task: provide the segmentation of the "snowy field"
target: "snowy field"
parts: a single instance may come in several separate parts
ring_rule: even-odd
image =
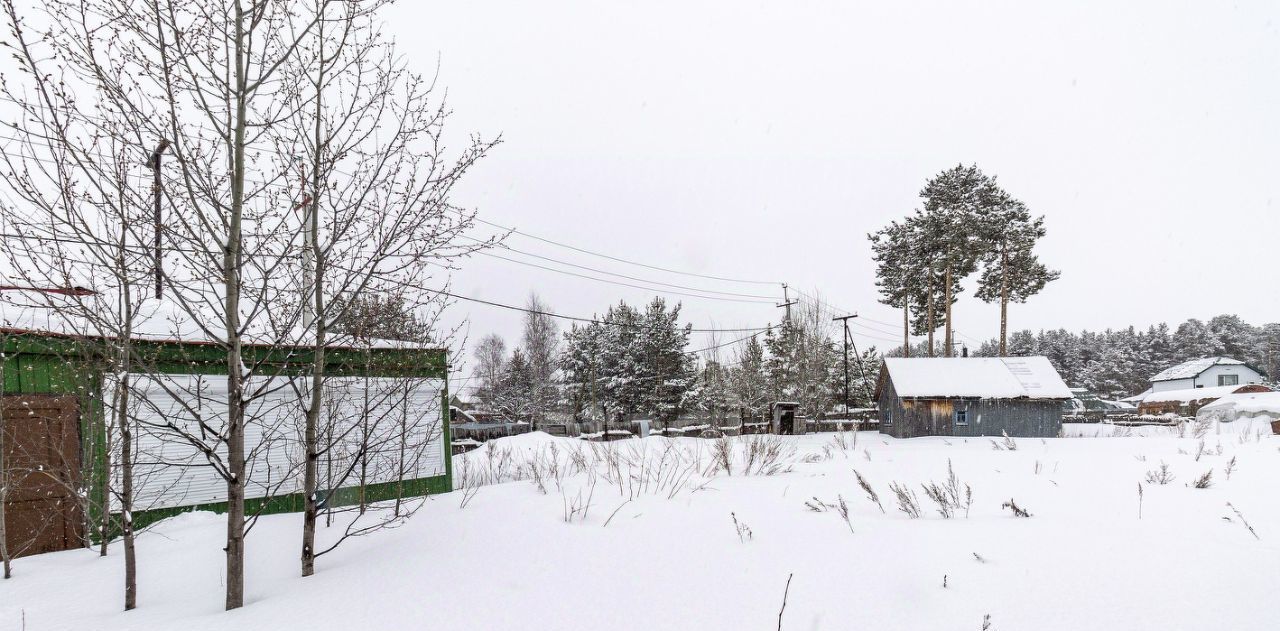
[[[532,434],[492,442],[454,461],[456,482],[469,488],[430,499],[406,525],[349,542],[319,562],[316,577],[297,577],[299,515],[263,517],[249,536],[247,607],[222,613],[222,517],[204,512],[168,520],[139,539],[139,610],[118,613],[123,572],[117,545],[106,561],[85,550],[17,560],[14,579],[0,584],[0,629],[242,630],[247,629],[775,629],[790,575],[783,629],[980,629],[989,614],[991,629],[1275,629],[1280,627],[1280,440],[1259,422],[1199,428],[1124,430],[1101,425],[1068,426],[1065,439],[1016,439],[1015,449],[996,448],[989,439],[891,439],[872,432],[716,440],[651,438],[602,444]],[[952,518],[944,518],[921,484],[936,482],[948,497],[949,463],[955,477]],[[889,484],[897,482],[910,489],[919,501],[920,518],[902,513]],[[1173,479],[1164,485],[1146,479],[1164,463]],[[858,484],[856,469],[879,497],[883,512]],[[1032,515],[1023,519],[1002,506],[1011,499]],[[1195,489],[1192,482],[1211,470],[1211,486]]]

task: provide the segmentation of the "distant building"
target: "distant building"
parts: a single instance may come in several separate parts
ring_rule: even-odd
[[[1280,392],[1266,392],[1262,393],[1243,393],[1227,395],[1202,407],[1197,414],[1197,420],[1212,420],[1220,422],[1249,421],[1258,421],[1271,424],[1274,433],[1280,433]]]
[[[1227,357],[1209,357],[1187,361],[1162,371],[1151,378],[1151,393],[1211,387],[1256,384],[1262,383],[1264,379],[1263,373],[1241,361]]]
[[[885,358],[880,371],[875,395],[879,405],[880,432],[899,438],[923,436],[999,436],[1003,433],[1017,437],[1057,437],[1061,428],[1064,403],[1072,399],[1072,393],[1045,356],[1002,358]]]
[[[1201,408],[1220,399],[1234,394],[1271,392],[1269,387],[1259,384],[1234,385],[1190,388],[1177,390],[1166,390],[1150,393],[1139,403],[1138,410],[1140,414],[1176,414],[1184,416],[1195,416]]]

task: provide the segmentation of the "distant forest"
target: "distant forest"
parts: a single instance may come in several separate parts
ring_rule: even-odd
[[[1149,378],[1164,369],[1191,359],[1213,356],[1225,356],[1241,360],[1266,373],[1269,379],[1275,380],[1278,373],[1280,342],[1280,322],[1255,327],[1235,315],[1224,314],[1205,321],[1190,319],[1173,329],[1163,323],[1141,331],[1132,326],[1118,330],[1070,332],[1065,329],[1015,332],[1009,337],[1009,356],[1046,355],[1071,387],[1083,387],[1101,395],[1120,397],[1141,393],[1149,386]],[[982,344],[973,354],[980,356],[998,355],[998,341],[993,339]]]

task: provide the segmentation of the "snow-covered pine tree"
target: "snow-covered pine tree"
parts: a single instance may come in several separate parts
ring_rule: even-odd
[[[940,278],[943,297],[945,334],[944,339],[944,355],[951,356],[953,352],[954,333],[951,312],[956,296],[962,289],[961,281],[975,271],[979,255],[985,250],[981,240],[983,218],[1004,203],[1007,197],[992,177],[987,176],[975,165],[966,166],[962,164],[940,173],[928,181],[919,194],[924,201],[924,211],[921,216],[925,248],[920,251],[927,259],[933,275]]]
[[[1204,321],[1192,318],[1180,325],[1176,330],[1173,347],[1176,362],[1182,362],[1197,358],[1217,356],[1225,351]]]
[[[600,342],[599,378],[602,385],[600,394],[610,413],[603,420],[607,423],[624,419],[642,409],[647,386],[640,348],[640,340],[644,333],[644,324],[638,311],[622,301],[607,312]]]
[[[954,280],[951,293],[942,283],[946,276],[940,271],[944,264],[942,257],[943,247],[940,243],[945,227],[940,213],[929,215],[917,210],[915,215],[908,218],[906,224],[907,228],[908,258],[906,266],[916,282],[906,288],[910,303],[909,315],[911,334],[926,336],[926,354],[931,357],[936,355],[937,346],[933,336],[946,319],[948,296],[952,302],[957,299],[959,279]]]
[[[729,392],[728,388],[729,370],[721,362],[714,360],[707,360],[697,372],[697,381],[686,393],[687,401],[697,408],[707,422],[716,425],[721,425],[726,416],[729,405]]]
[[[532,395],[533,377],[531,366],[522,349],[516,348],[506,363],[501,387],[496,398],[497,409],[512,418],[518,420],[528,420],[532,417],[534,403]]]
[[[603,399],[599,397],[599,381],[600,369],[599,362],[601,354],[600,346],[605,336],[603,330],[604,326],[596,321],[586,325],[574,324],[564,335],[564,347],[560,355],[560,366],[563,376],[563,396],[565,406],[571,410],[575,421],[603,418],[604,414],[600,405]]]
[[[876,263],[876,283],[880,296],[879,301],[883,304],[901,309],[903,316],[903,338],[902,355],[906,357],[910,356],[910,307],[912,300],[912,289],[918,285],[918,270],[913,267],[914,260],[911,254],[911,227],[905,222],[896,221],[867,237],[872,242],[873,259]]]
[[[738,408],[740,418],[754,418],[764,413],[769,397],[768,383],[765,372],[765,364],[764,349],[757,337],[752,336],[735,348],[734,365],[729,374],[730,403]]]
[[[648,305],[642,316],[640,334],[636,340],[637,376],[640,381],[639,410],[658,422],[669,423],[677,418],[685,402],[685,395],[695,383],[697,376],[694,370],[694,359],[686,350],[692,326],[678,323],[681,306],[678,302],[668,311],[664,298],[656,297]]]
[[[983,267],[976,296],[985,302],[999,302],[1000,308],[999,356],[1007,355],[1007,312],[1009,302],[1022,303],[1043,289],[1045,285],[1061,276],[1058,271],[1048,269],[1033,252],[1036,242],[1044,236],[1043,217],[1032,218],[1029,211],[1022,202],[1007,197],[1001,203],[978,214],[976,224],[980,232],[982,252],[980,256]]]

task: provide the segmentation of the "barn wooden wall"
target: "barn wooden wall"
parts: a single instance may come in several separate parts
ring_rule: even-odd
[[[897,394],[890,379],[882,386],[879,402],[881,432],[899,438],[923,436],[953,436],[966,437],[999,436],[1004,432],[1013,437],[1057,437],[1060,431],[1062,420],[1062,402],[1057,400],[977,399],[900,399]],[[967,410],[969,422],[967,426],[954,425],[954,412],[958,410]]]

